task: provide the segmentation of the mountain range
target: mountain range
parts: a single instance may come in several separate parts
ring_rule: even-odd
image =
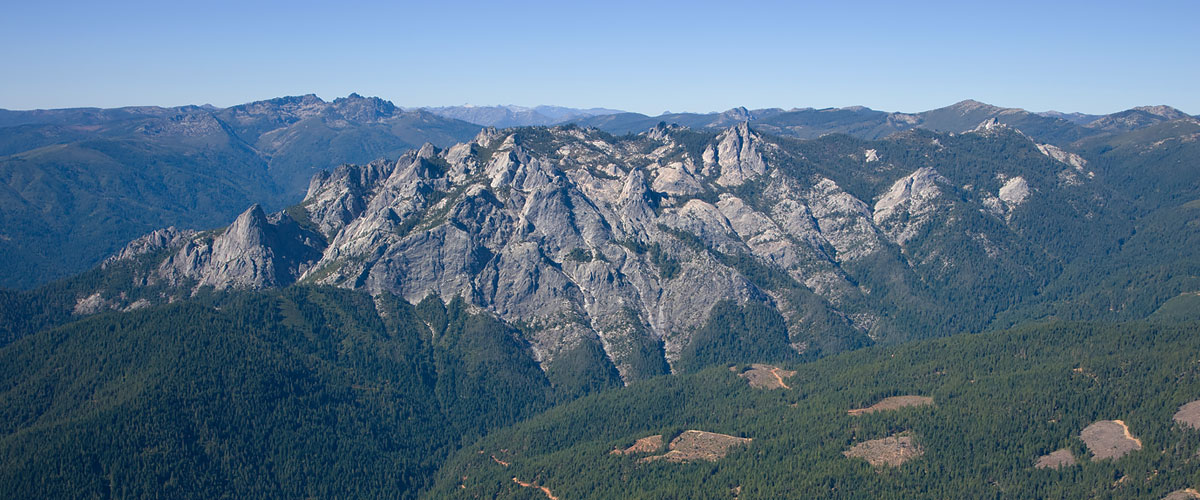
[[[737,498],[904,496],[942,498],[970,490],[989,497],[1156,498],[1197,486],[1199,433],[1190,431],[1181,405],[1200,399],[1195,356],[1200,265],[1200,121],[1170,107],[1147,107],[1099,117],[1036,114],[969,101],[920,114],[887,113],[859,108],[668,115],[606,114],[569,119],[567,124],[496,129],[355,95],[329,103],[308,95],[237,106],[0,112],[7,143],[4,227],[6,277],[29,288],[0,291],[0,487],[15,496],[188,497]],[[74,262],[53,281],[14,249],[30,249],[32,241],[63,251],[24,250]],[[1125,430],[1126,459],[1090,444],[1092,424]],[[1037,465],[1050,455],[1062,465],[1050,471]],[[137,230],[111,251],[98,247]],[[925,405],[887,407],[893,397]],[[77,216],[85,207],[106,223]]]
[[[0,286],[28,288],[92,267],[135,236],[163,226],[212,227],[227,221],[252,202],[273,210],[296,203],[314,173],[346,163],[362,164],[381,158],[392,159],[427,142],[443,148],[470,139],[485,125],[540,125],[572,123],[620,135],[643,132],[662,122],[698,129],[722,129],[746,121],[763,133],[804,138],[839,132],[871,140],[914,128],[948,132],[965,132],[988,118],[1017,128],[1042,142],[1072,148],[1067,144],[1191,117],[1167,106],[1144,107],[1104,116],[1038,114],[969,101],[918,114],[888,113],[865,108],[732,110],[722,113],[677,113],[655,117],[600,108],[578,109],[549,106],[452,107],[403,109],[386,100],[352,95],[326,102],[313,95],[272,99],[226,108],[203,106],[0,111],[0,229]]]
[[[271,214],[255,203],[223,229],[200,232],[167,227],[134,241],[103,267],[127,267],[138,287],[101,285],[78,291],[67,308],[76,315],[184,299],[206,289],[258,289],[307,283],[398,295],[413,304],[433,295],[446,301],[458,296],[516,326],[548,373],[561,358],[605,372],[614,367],[625,383],[689,365],[721,350],[703,344],[732,341],[704,336],[705,325],[746,315],[748,306],[783,328],[762,342],[779,355],[811,357],[877,343],[894,343],[955,331],[976,331],[1042,317],[1137,319],[1151,314],[1164,301],[1193,287],[1197,274],[1154,275],[1154,266],[1192,260],[1189,205],[1200,196],[1200,181],[1190,174],[1200,122],[1188,117],[1126,132],[1098,134],[1063,145],[1081,150],[1074,154],[986,116],[970,133],[944,133],[915,128],[873,141],[835,133],[811,141],[764,134],[744,122],[719,132],[660,125],[636,136],[618,137],[572,125],[551,128],[485,129],[470,141],[442,149],[429,144],[394,159],[341,167],[314,175],[303,202]],[[1098,297],[1084,290],[1098,279],[1142,279],[1143,290],[1103,286]]]
[[[403,111],[384,100],[353,95],[328,102],[309,95],[256,102],[222,109],[196,106],[18,111],[0,111],[0,249],[0,286],[28,287],[88,269],[138,235],[163,226],[207,227],[222,224],[252,202],[278,209],[301,197],[310,177],[321,169],[394,157],[427,142],[445,146],[471,138],[481,127],[419,111]]]
[[[542,126],[553,125],[580,119],[611,114],[622,113],[621,111],[602,108],[593,108],[583,109],[544,105],[532,107],[512,106],[480,106],[465,105],[461,106],[430,107],[417,108],[440,116],[464,121],[484,126],[489,126],[501,128],[519,126]]]

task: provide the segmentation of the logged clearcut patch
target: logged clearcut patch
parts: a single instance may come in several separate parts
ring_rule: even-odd
[[[847,457],[864,459],[873,466],[890,466],[895,467],[923,455],[924,451],[915,441],[911,435],[899,434],[880,439],[865,441],[842,453]]]
[[[1167,495],[1163,500],[1196,500],[1200,499],[1200,492],[1191,488],[1186,488],[1188,489],[1178,490]]]
[[[869,407],[849,410],[847,413],[851,415],[859,415],[883,411],[895,410],[900,408],[933,405],[934,401],[932,397],[920,396],[906,395],[904,396],[895,396],[886,398]]]
[[[1070,450],[1066,449],[1060,449],[1038,458],[1035,464],[1035,468],[1044,469],[1050,468],[1055,469],[1076,465],[1076,460]]]
[[[696,430],[687,430],[671,441],[669,445],[669,450],[666,454],[643,458],[642,463],[657,460],[665,460],[671,462],[687,462],[699,460],[716,461],[726,456],[732,448],[750,443],[752,438],[743,438],[722,434]]]
[[[1128,453],[1142,448],[1141,441],[1131,434],[1126,424],[1120,420],[1102,420],[1089,425],[1080,433],[1080,437],[1096,459],[1120,458]]]
[[[1200,399],[1183,405],[1174,416],[1175,421],[1186,427],[1190,427],[1194,429],[1200,429]]]
[[[655,453],[662,449],[663,445],[663,435],[653,435],[638,439],[634,444],[624,449],[613,449],[610,454],[624,455],[646,453]]]
[[[794,376],[797,372],[765,364],[754,364],[738,376],[746,379],[751,387],[765,389],[790,389],[783,379]]]

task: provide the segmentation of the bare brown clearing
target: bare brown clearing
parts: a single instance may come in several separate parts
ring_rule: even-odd
[[[895,467],[923,455],[924,451],[915,441],[911,435],[900,434],[878,439],[865,441],[854,446],[843,453],[847,457],[864,459],[873,466],[890,466]]]
[[[1097,459],[1119,458],[1131,452],[1142,448],[1142,442],[1131,434],[1126,424],[1120,420],[1101,420],[1090,425],[1080,432],[1080,437],[1088,448]]]
[[[698,460],[716,461],[727,455],[730,449],[750,443],[752,438],[743,438],[722,434],[696,430],[689,430],[684,432],[670,442],[669,450],[666,454],[642,458],[640,462],[647,462],[657,460],[663,460],[680,463]]]
[[[738,376],[747,379],[751,387],[766,389],[792,389],[784,382],[784,378],[794,376],[797,372],[765,364],[754,364]]]
[[[900,408],[933,405],[934,401],[932,397],[907,395],[905,396],[895,396],[886,398],[868,407],[864,408],[848,410],[847,414],[855,416],[882,411],[896,410]]]
[[[1060,449],[1038,458],[1035,464],[1035,468],[1044,469],[1049,468],[1056,469],[1076,465],[1076,461],[1070,450],[1066,449]]]
[[[1200,429],[1200,399],[1181,406],[1177,413],[1173,417],[1175,421],[1186,427],[1190,427],[1194,429]]]
[[[1193,500],[1200,499],[1200,492],[1191,488],[1184,489],[1175,491],[1167,495],[1163,500]]]
[[[625,455],[641,453],[655,453],[662,449],[663,445],[663,435],[653,435],[638,439],[632,446],[624,449],[614,449],[609,454]]]

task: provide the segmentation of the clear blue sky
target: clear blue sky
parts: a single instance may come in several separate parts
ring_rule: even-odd
[[[76,2],[6,0],[0,18],[0,108],[19,109],[88,106],[211,104],[225,106],[284,95],[314,93],[328,100],[352,92],[383,97],[403,106],[477,104],[600,106],[656,114],[665,111],[713,111],[735,107],[821,107],[859,105],[890,111],[921,111],[972,98],[1002,106],[1107,113],[1138,105],[1167,104],[1200,114],[1200,1],[950,2],[729,2],[579,1],[535,2],[344,2],[98,1]]]

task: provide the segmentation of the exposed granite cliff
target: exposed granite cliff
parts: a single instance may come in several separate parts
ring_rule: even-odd
[[[882,142],[798,142],[761,136],[744,122],[710,135],[674,126],[657,127],[639,136],[619,139],[598,131],[573,127],[484,130],[472,141],[440,150],[429,144],[396,160],[344,166],[313,177],[303,204],[270,216],[254,205],[221,232],[194,234],[168,230],[139,240],[115,259],[129,259],[150,249],[173,248],[146,279],[190,290],[281,286],[302,282],[392,293],[416,303],[432,294],[446,300],[458,296],[520,328],[543,366],[582,346],[598,344],[626,381],[658,373],[643,361],[649,356],[674,362],[720,301],[764,303],[783,314],[794,350],[811,352],[911,337],[914,325],[950,325],[930,282],[987,276],[1002,286],[1020,287],[1037,272],[1034,260],[1045,256],[1024,248],[1015,214],[1029,198],[1087,186],[1063,186],[1055,176],[1065,162],[1073,170],[1083,166],[1068,154],[1041,148],[1016,131],[983,125],[978,139],[913,132]],[[1022,161],[1038,168],[962,163],[943,141],[1007,141],[1023,149]],[[886,153],[889,146],[919,152],[894,162]]]

